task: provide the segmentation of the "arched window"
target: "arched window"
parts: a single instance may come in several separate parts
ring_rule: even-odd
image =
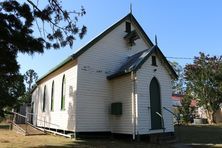
[[[156,77],[153,77],[150,83],[150,99],[151,115],[151,128],[154,129],[159,129],[164,128],[163,125],[162,119],[161,104],[161,98],[160,94],[161,94],[160,90],[160,86],[158,81]]]
[[[46,100],[46,85],[44,86],[43,99],[43,105],[42,108],[43,106],[42,111],[45,112]]]
[[[66,86],[66,82],[65,75],[64,75],[62,80],[62,84],[61,95],[61,110],[65,110],[65,94]]]
[[[54,81],[52,82],[51,93],[51,111],[54,111]]]

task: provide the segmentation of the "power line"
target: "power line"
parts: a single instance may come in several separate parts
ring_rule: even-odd
[[[195,58],[183,57],[167,57],[165,58],[172,59],[181,59],[184,60],[182,59],[187,60],[193,60]]]

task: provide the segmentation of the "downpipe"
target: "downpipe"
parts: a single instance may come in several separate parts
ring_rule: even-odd
[[[136,138],[137,131],[136,124],[137,120],[136,122],[137,118],[136,120],[136,76],[134,72],[132,70],[131,75],[132,89],[132,116],[133,130],[133,140],[137,139]]]

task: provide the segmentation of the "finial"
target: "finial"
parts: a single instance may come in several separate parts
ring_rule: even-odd
[[[155,35],[155,45],[158,45],[157,39],[157,35]]]
[[[130,12],[132,15],[132,3],[130,3]]]

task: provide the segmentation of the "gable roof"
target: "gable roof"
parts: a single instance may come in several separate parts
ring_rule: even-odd
[[[157,53],[161,59],[162,59],[172,78],[175,79],[178,77],[174,70],[165,57],[162,53],[157,45],[156,45],[148,49],[144,50],[135,54],[128,58],[126,62],[113,74],[106,78],[110,80],[115,78],[129,73],[133,71],[134,72],[141,68],[141,67],[146,61],[150,56],[153,53]]]
[[[47,73],[37,80],[37,83],[55,71],[60,68],[67,63],[72,60],[77,58],[100,40],[109,33],[117,27],[122,23],[127,20],[133,23],[139,30],[147,43],[151,46],[153,46],[153,44],[152,42],[146,34],[145,32],[135,18],[132,13],[130,13],[123,18],[107,29],[99,35],[96,37],[91,41],[79,50],[77,52],[70,56],[58,65],[52,69]]]
[[[129,13],[129,14],[110,27],[99,35],[86,45],[77,52],[75,54],[71,55],[75,58],[79,56],[86,51],[101,39],[113,30],[122,23],[127,20],[129,20],[138,27],[138,28],[144,37],[146,42],[151,46],[153,46],[153,43],[152,42],[146,34],[135,18],[132,14],[133,13]]]

